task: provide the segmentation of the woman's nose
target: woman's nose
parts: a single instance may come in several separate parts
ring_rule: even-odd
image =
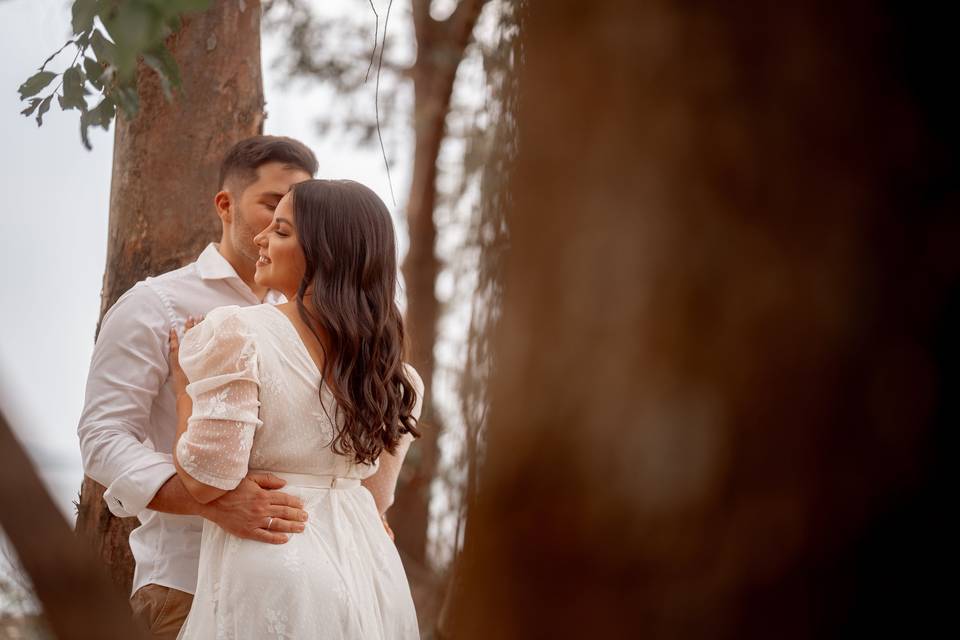
[[[254,237],[254,244],[258,246],[258,247],[262,247],[265,236],[265,232],[261,232]]]

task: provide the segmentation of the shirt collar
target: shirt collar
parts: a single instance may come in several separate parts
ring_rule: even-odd
[[[226,259],[219,253],[217,244],[210,242],[197,259],[197,265],[199,274],[202,279],[207,280],[223,279],[234,278],[239,279],[238,275],[234,269]]]

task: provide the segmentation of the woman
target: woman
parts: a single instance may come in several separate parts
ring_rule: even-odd
[[[273,221],[255,240],[260,250],[255,282],[283,292],[291,302],[284,304],[218,308],[185,334],[181,343],[171,334],[171,373],[180,381],[177,401],[179,420],[175,465],[188,490],[201,502],[209,502],[235,487],[250,470],[268,470],[288,481],[283,490],[302,498],[308,518],[301,531],[293,531],[285,544],[271,545],[233,537],[209,521],[204,521],[197,590],[179,639],[305,638],[398,639],[419,638],[415,610],[401,561],[382,517],[392,501],[397,474],[410,441],[419,434],[416,424],[421,409],[422,383],[415,371],[403,362],[403,324],[395,302],[397,270],[393,228],[387,208],[370,189],[350,181],[312,180],[297,184],[278,204]],[[271,530],[272,518],[281,513],[265,514],[264,529]]]

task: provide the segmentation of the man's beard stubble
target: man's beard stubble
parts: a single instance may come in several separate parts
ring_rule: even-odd
[[[234,247],[239,254],[248,259],[251,265],[255,265],[259,257],[259,248],[254,244],[253,239],[261,230],[255,230],[248,224],[246,216],[238,206],[236,210],[235,221],[232,230]]]

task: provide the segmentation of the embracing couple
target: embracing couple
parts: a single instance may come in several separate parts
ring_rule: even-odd
[[[396,304],[397,260],[393,225],[385,205],[370,189],[351,181],[314,180],[318,161],[305,145],[289,138],[260,136],[239,142],[223,158],[214,204],[223,226],[220,244],[210,244],[191,265],[135,284],[104,316],[94,351],[78,433],[86,475],[107,487],[104,498],[114,515],[140,519],[129,540],[136,563],[131,601],[134,613],[157,639],[403,639],[420,637],[410,589],[386,519],[403,458],[418,429],[424,384],[404,359],[404,327]]]

